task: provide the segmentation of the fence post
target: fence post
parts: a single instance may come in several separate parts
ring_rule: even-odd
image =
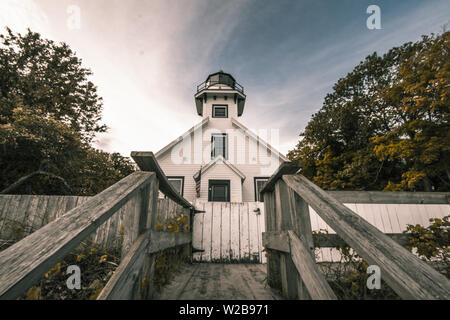
[[[123,239],[121,256],[124,257],[128,252],[133,243],[135,242],[139,235],[143,233],[146,229],[148,217],[150,194],[150,190],[157,180],[156,173],[150,177],[150,181],[149,185],[145,186],[124,205],[123,232]]]
[[[300,279],[296,268],[289,253],[280,253],[280,270],[282,290],[284,296],[289,299],[297,299],[299,291],[299,283],[302,287],[301,279]],[[280,178],[275,185],[275,203],[277,223],[276,223],[278,231],[285,231],[293,229],[292,221],[290,203],[290,199],[287,185]]]
[[[276,288],[281,290],[280,271],[280,259],[279,252],[272,250],[268,252],[267,263],[267,282],[270,287]],[[269,192],[269,191],[263,194],[264,200],[265,224],[267,233],[268,232],[277,230],[276,226],[275,211],[275,197],[274,192]]]
[[[315,261],[314,247],[310,217],[308,204],[297,194],[290,188],[286,186],[288,194],[289,200],[290,212],[291,224],[291,228],[296,234],[303,243],[309,250],[311,254],[313,261]],[[310,296],[302,280],[302,276],[303,275],[299,274],[298,281],[298,298],[302,300],[311,300]]]
[[[154,286],[150,284],[152,284],[156,261],[155,254],[147,254],[143,265],[142,272],[141,271],[142,276],[139,297],[141,300],[148,299],[152,299],[154,294]],[[159,179],[157,178],[152,180],[149,186],[148,193],[149,204],[147,210],[146,229],[156,231],[156,224],[158,216],[159,192]]]

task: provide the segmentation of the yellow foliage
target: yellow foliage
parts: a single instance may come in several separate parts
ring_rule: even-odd
[[[62,263],[58,263],[46,273],[44,274],[45,278],[47,278],[51,275],[58,274],[60,272],[61,264]]]
[[[96,289],[95,290],[92,295],[88,298],[91,300],[96,300],[99,295],[103,289],[103,286],[100,287]]]
[[[38,286],[34,286],[27,291],[26,295],[26,299],[29,300],[39,300],[40,291],[40,287]]]
[[[162,222],[158,221],[156,224],[156,231],[163,231],[164,229],[164,224]]]

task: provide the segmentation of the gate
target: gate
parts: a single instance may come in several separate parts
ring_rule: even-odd
[[[205,212],[195,214],[193,221],[193,245],[194,251],[199,250],[193,254],[194,261],[203,262],[240,262],[265,263],[266,259],[263,249],[262,240],[262,234],[265,230],[264,215],[264,204],[261,202],[248,202],[238,203],[197,201],[195,204],[196,209]]]

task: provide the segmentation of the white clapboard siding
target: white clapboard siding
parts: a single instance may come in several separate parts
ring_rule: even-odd
[[[193,257],[195,261],[210,262],[253,262],[258,263],[265,262],[266,259],[262,252],[262,233],[264,229],[264,207],[262,202],[227,203],[198,201],[194,204],[198,210],[205,211],[204,213],[199,213],[194,216],[193,229],[193,247],[204,251],[194,253]]]

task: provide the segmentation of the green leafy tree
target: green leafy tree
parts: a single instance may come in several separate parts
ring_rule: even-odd
[[[102,105],[102,99],[98,97],[96,87],[87,78],[92,74],[90,70],[82,67],[81,61],[65,43],[57,44],[51,40],[43,39],[40,35],[29,30],[25,35],[15,34],[7,27],[6,35],[0,34],[1,45],[0,50],[0,123],[7,123],[18,103],[24,108],[39,109],[42,113],[66,124],[80,134],[84,141],[90,142],[96,133],[106,131],[106,126],[97,124],[101,120]]]
[[[42,39],[39,34],[29,31],[23,36],[7,29],[7,35],[0,35],[2,43],[0,49],[0,193],[33,194],[61,194],[92,195],[101,191],[135,170],[130,160],[116,153],[111,154],[91,148],[90,144],[96,133],[105,131],[106,127],[98,124],[101,117],[102,103],[96,92],[96,87],[87,79],[91,72],[81,66],[81,61],[77,58],[66,44],[56,44],[49,40]]]
[[[434,190],[449,190],[450,177],[448,164],[449,162],[450,130],[448,121],[450,64],[449,49],[449,31],[440,35],[424,36],[420,42],[408,43],[390,50],[384,56],[379,56],[375,53],[369,56],[344,78],[340,79],[333,87],[333,92],[326,96],[322,108],[314,115],[302,134],[302,138],[296,147],[287,154],[291,160],[301,161],[303,165],[303,174],[325,189],[334,190]]]

